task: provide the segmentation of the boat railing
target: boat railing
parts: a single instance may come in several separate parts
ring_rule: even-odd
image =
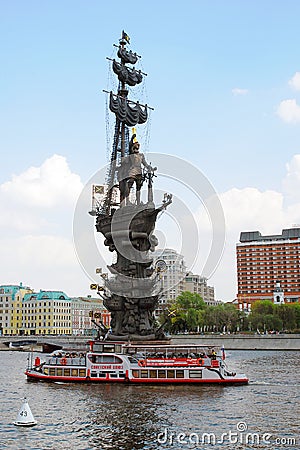
[[[163,367],[168,366],[181,367],[200,366],[211,367],[216,367],[220,364],[216,364],[217,362],[207,357],[201,357],[197,358],[149,358],[139,359],[138,364],[141,367],[145,367],[149,366],[154,367]]]
[[[86,362],[85,357],[67,357],[63,356],[61,357],[51,357],[46,361],[47,365],[56,365],[81,366],[85,366],[86,364]]]

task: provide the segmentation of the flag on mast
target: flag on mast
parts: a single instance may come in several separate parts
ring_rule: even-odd
[[[127,33],[123,30],[122,33],[122,39],[124,39],[129,45],[130,43],[130,38]]]

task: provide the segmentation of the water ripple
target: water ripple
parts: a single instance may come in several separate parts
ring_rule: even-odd
[[[13,450],[75,449],[80,450],[141,450],[202,448],[227,449],[265,448],[276,449],[285,447],[274,443],[276,438],[299,438],[296,417],[295,404],[299,398],[300,375],[298,355],[294,352],[264,352],[252,351],[244,352],[232,351],[227,362],[233,370],[246,372],[251,380],[248,386],[180,386],[146,385],[142,386],[105,384],[99,385],[85,385],[58,383],[52,384],[27,382],[23,372],[26,365],[26,354],[20,353],[1,352],[0,376],[1,396],[0,412],[1,422],[0,449]],[[214,434],[217,440],[225,433],[236,432],[238,423],[245,423],[250,433],[270,433],[272,437],[272,445],[265,446],[260,442],[246,447],[243,443],[232,444],[228,442],[213,445],[194,443],[193,439],[202,437],[204,433]],[[28,398],[33,413],[39,424],[33,428],[20,429],[12,425],[24,396]],[[184,433],[190,440],[186,443],[177,442],[178,433]],[[158,436],[163,437],[167,432],[167,442],[158,442]],[[288,448],[300,448],[299,439],[296,446]]]

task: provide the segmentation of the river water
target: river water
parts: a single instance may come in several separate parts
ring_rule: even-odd
[[[299,424],[300,374],[299,352],[273,351],[229,351],[226,360],[230,370],[245,372],[251,378],[248,386],[169,386],[163,385],[149,386],[104,384],[100,385],[35,383],[26,381],[24,373],[27,357],[25,352],[0,352],[0,388],[1,392],[0,415],[0,449],[32,450],[57,449],[81,450],[96,449],[102,450],[173,449],[275,449],[287,448],[294,450],[300,449]],[[29,405],[38,423],[34,428],[22,429],[13,425],[24,396],[28,397]]]

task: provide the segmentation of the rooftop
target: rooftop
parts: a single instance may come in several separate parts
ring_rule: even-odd
[[[240,237],[240,242],[242,243],[246,242],[265,241],[276,241],[294,239],[299,239],[300,237],[300,228],[293,228],[289,229],[284,229],[282,230],[282,234],[278,235],[268,235],[264,236],[258,231],[253,231],[241,232]]]

